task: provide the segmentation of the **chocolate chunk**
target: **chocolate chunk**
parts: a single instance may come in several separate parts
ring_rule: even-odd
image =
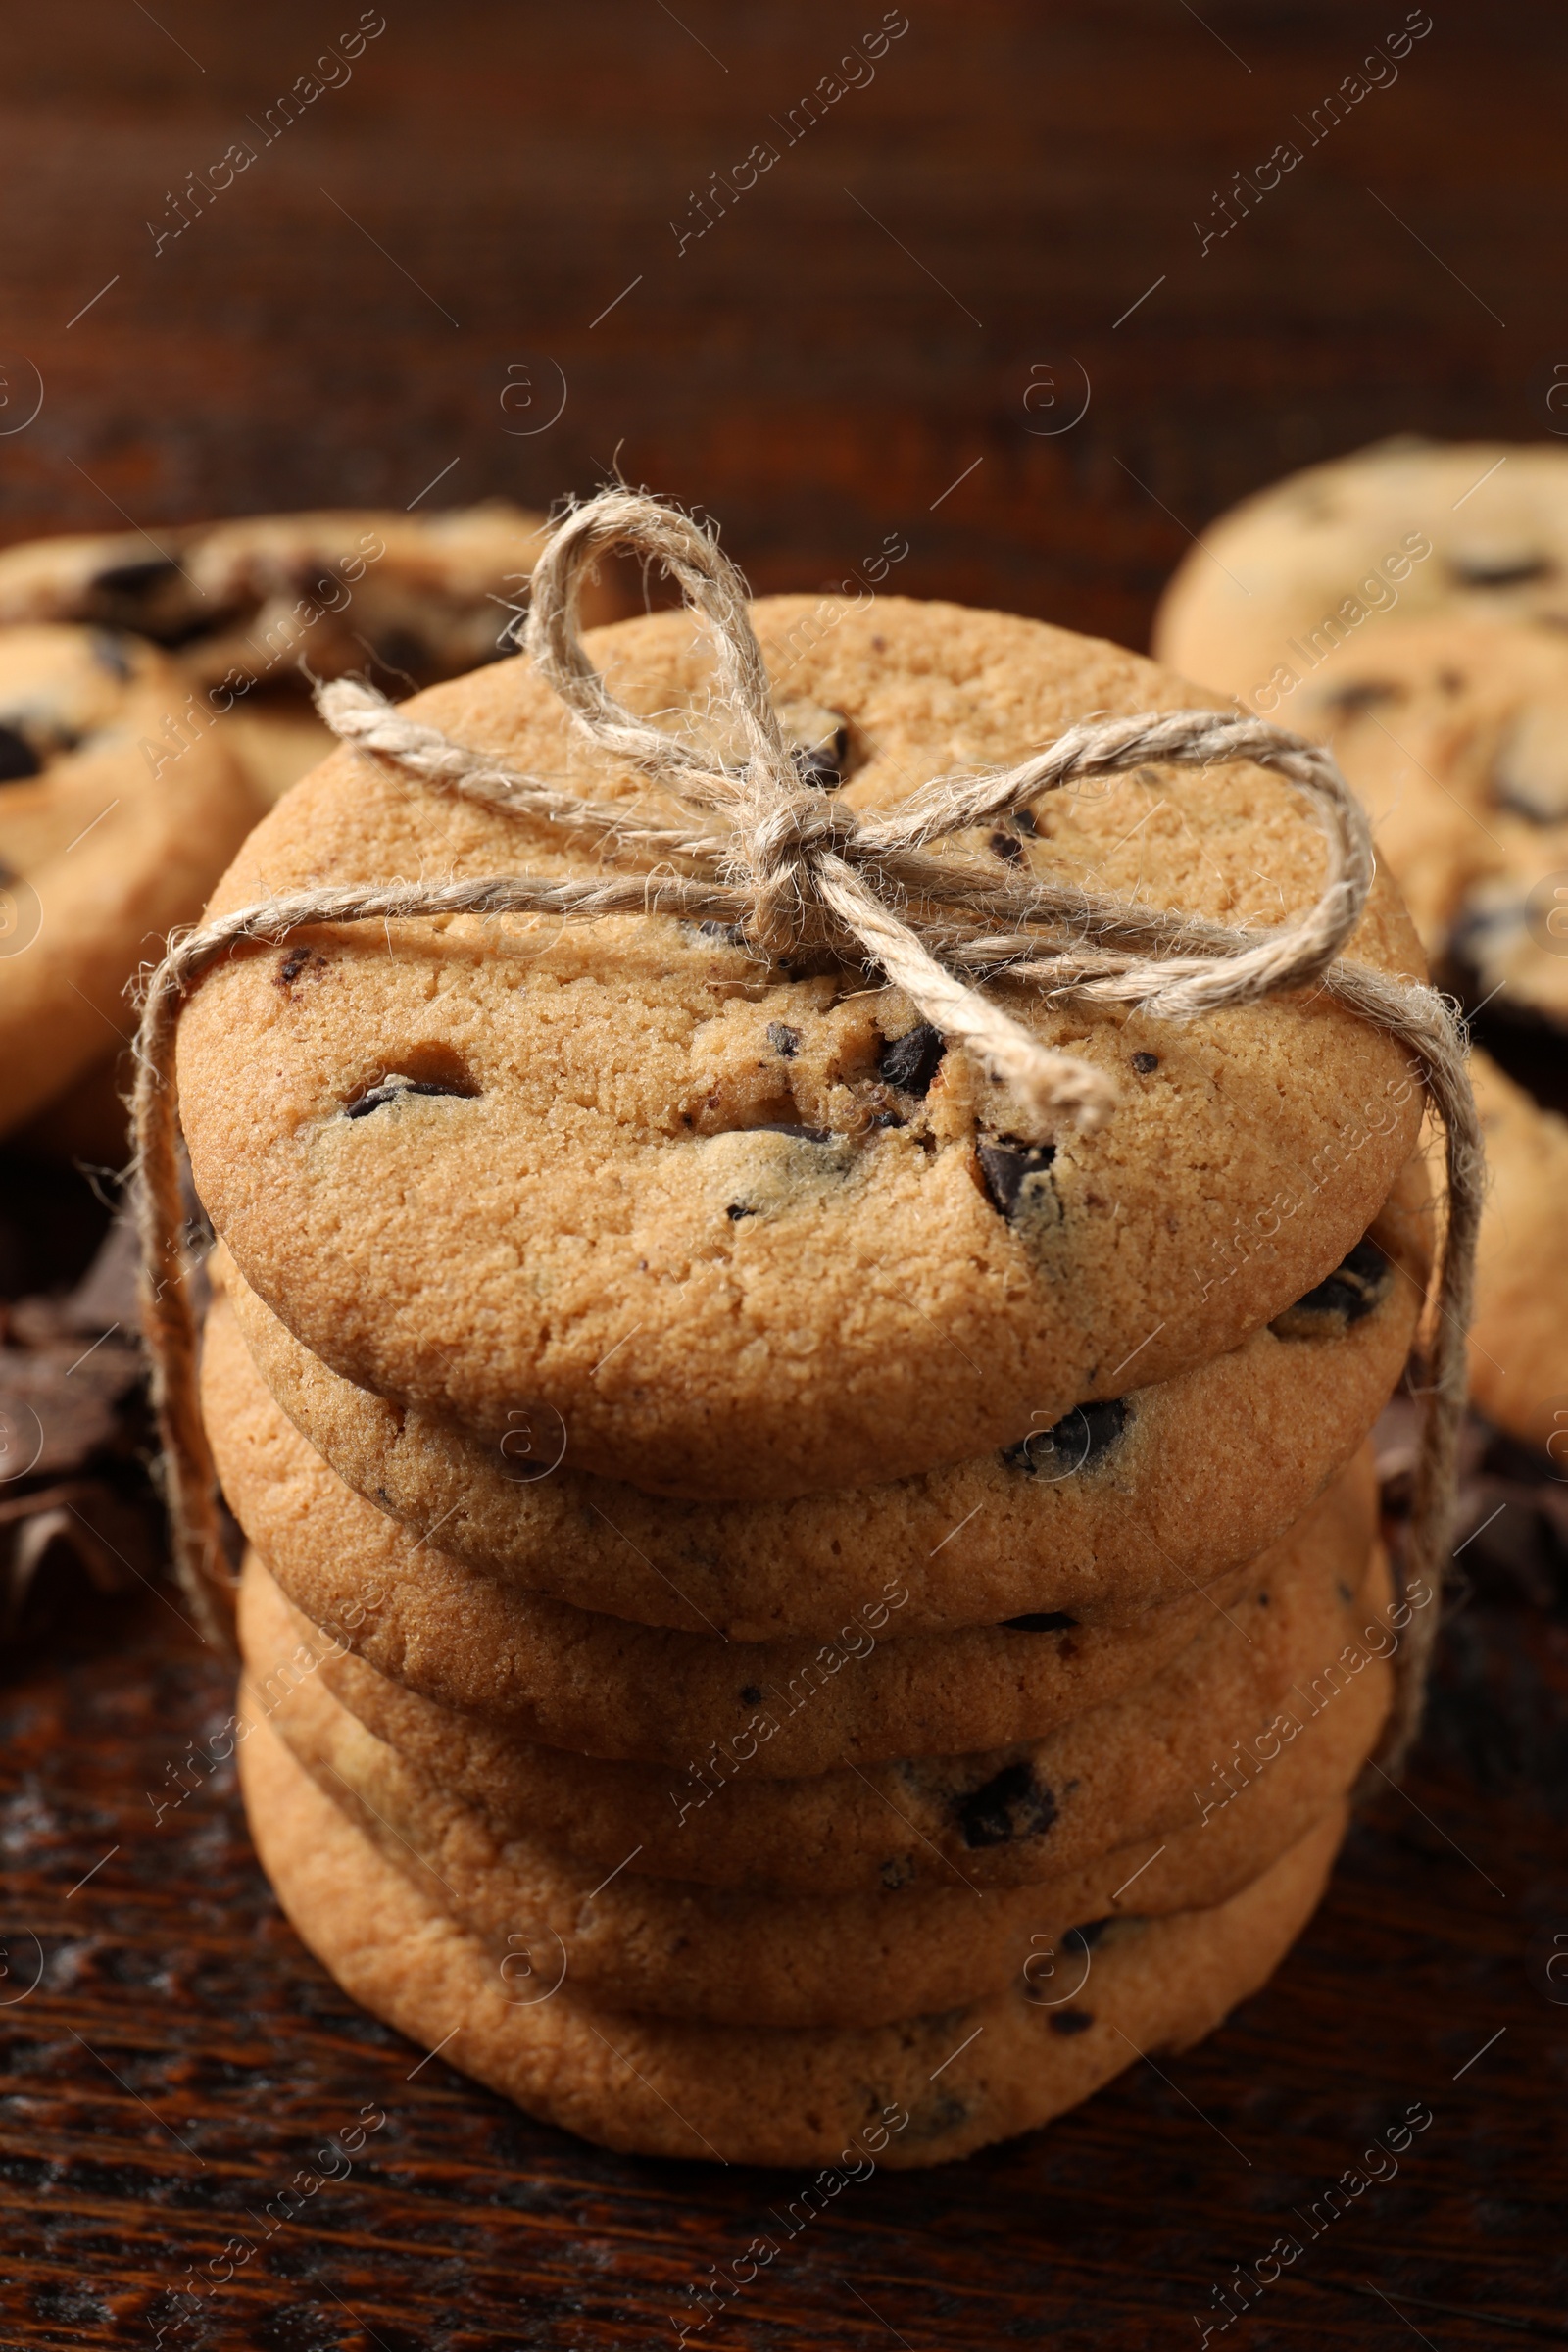
[[[1048,1430],[1033,1432],[1021,1441],[1002,1450],[1001,1458],[1007,1466],[1050,1482],[1097,1466],[1122,1436],[1134,1413],[1126,1398],[1091,1401],[1075,1408]]]
[[[885,1046],[878,1062],[878,1074],[885,1083],[902,1092],[920,1097],[927,1094],[945,1053],[945,1039],[931,1023],[921,1023]]]
[[[769,1042],[780,1056],[787,1059],[796,1057],[801,1040],[801,1032],[783,1022],[773,1022],[767,1025],[766,1035]]]
[[[1131,1057],[1133,1067],[1142,1074],[1150,1074],[1159,1066],[1159,1056],[1152,1052],[1140,1051],[1134,1053]]]
[[[791,759],[801,782],[808,788],[830,791],[837,790],[844,782],[844,768],[849,749],[848,729],[840,728],[825,742],[792,748]]]
[[[378,1108],[412,1095],[470,1100],[478,1093],[477,1088],[448,1080],[423,1080],[393,1074],[345,1106],[345,1115],[351,1119],[364,1118]]]
[[[274,983],[286,994],[291,991],[294,983],[310,968],[325,969],[326,958],[305,946],[296,946],[285,953],[273,977]]]
[[[1055,2034],[1065,2036],[1074,2036],[1089,2029],[1094,2023],[1093,2013],[1068,2007],[1052,2010],[1049,2014],[1050,2029]]]
[[[1023,807],[1012,813],[1011,822],[1018,833],[1028,838],[1036,837],[1038,833],[1038,825],[1033,809]]]
[[[1402,699],[1403,689],[1396,683],[1369,679],[1349,683],[1325,696],[1325,708],[1331,714],[1352,718],[1389,701]]]
[[[96,574],[91,586],[107,595],[134,600],[148,589],[166,583],[178,573],[179,566],[172,559],[157,558],[149,560],[110,566]]]
[[[1004,1629],[1031,1633],[1064,1631],[1074,1628],[1078,1622],[1071,1614],[1063,1611],[1026,1613],[1002,1621]]]
[[[1391,1263],[1378,1245],[1363,1237],[1331,1275],[1297,1301],[1270,1325],[1276,1336],[1287,1338],[1313,1336],[1327,1319],[1336,1319],[1348,1328],[1374,1311],[1387,1294],[1394,1276]]]
[[[1029,1762],[1020,1761],[1005,1767],[978,1788],[955,1800],[954,1815],[967,1846],[979,1848],[1043,1835],[1051,1829],[1058,1811],[1053,1791],[1037,1781]]]
[[[755,1207],[743,1202],[730,1202],[726,1208],[726,1215],[732,1221],[739,1221],[747,1216],[759,1213]]]
[[[1022,862],[1024,856],[1023,846],[1015,834],[999,829],[991,833],[988,839],[988,846],[994,855],[1010,863]]]
[[[20,780],[40,773],[42,764],[33,748],[20,732],[0,723],[0,783]]]
[[[987,1195],[999,1214],[1010,1217],[1015,1209],[1025,1181],[1030,1175],[1050,1169],[1057,1153],[1054,1144],[1027,1144],[1014,1137],[1003,1137],[994,1142],[979,1144],[977,1151]]]
[[[1077,1941],[1083,1948],[1091,1950],[1097,1946],[1108,1930],[1118,1924],[1117,1916],[1107,1915],[1078,1926],[1069,1931],[1063,1941]]]
[[[1449,558],[1449,569],[1457,584],[1470,588],[1500,589],[1537,582],[1555,576],[1556,566],[1550,556],[1522,556],[1512,561],[1461,556]]]
[[[760,1703],[762,1692],[760,1687],[750,1684],[742,1688],[740,1697],[743,1704],[754,1707]]]
[[[133,675],[133,664],[121,639],[109,631],[95,631],[92,640],[93,657],[100,666],[121,681],[128,680]]]

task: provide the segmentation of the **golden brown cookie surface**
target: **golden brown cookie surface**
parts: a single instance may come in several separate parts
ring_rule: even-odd
[[[1297,1740],[1229,1803],[1194,1817],[1161,1838],[1115,1843],[1095,1860],[1043,1881],[981,1894],[958,1879],[835,1896],[740,1895],[639,1872],[635,1851],[614,1875],[527,1836],[499,1837],[480,1813],[420,1773],[335,1700],[321,1675],[304,1679],[275,1703],[242,1685],[242,1712],[275,1731],[334,1802],[411,1882],[501,1958],[526,1945],[537,1969],[564,1965],[576,1990],[619,2008],[719,2022],[784,2025],[871,2025],[949,2008],[1001,1990],[1046,1950],[1062,1960],[1061,1991],[1069,1990],[1091,1948],[1073,1932],[1132,1912],[1146,1917],[1209,1906],[1235,1896],[1345,1797],[1376,1737],[1388,1705],[1392,1669],[1375,1663],[1314,1740]],[[1386,1606],[1392,1594],[1385,1568],[1363,1590],[1367,1606]],[[265,1672],[276,1659],[264,1642],[256,1662]]]
[[[58,1098],[131,1034],[135,1020],[125,991],[142,963],[160,956],[168,930],[198,915],[204,896],[261,812],[238,768],[212,736],[198,733],[173,757],[157,757],[184,710],[185,683],[156,648],[109,630],[55,626],[0,628],[0,1131],[20,1124]]]
[[[249,1290],[220,1248],[215,1266],[258,1367],[296,1427],[356,1492],[467,1563],[587,1609],[749,1642],[839,1634],[847,1619],[882,1598],[890,1575],[909,1592],[897,1616],[901,1632],[1063,1613],[1082,1623],[1122,1620],[1225,1572],[1282,1535],[1365,1436],[1399,1374],[1415,1326],[1431,1258],[1431,1200],[1423,1162],[1410,1161],[1368,1236],[1326,1286],[1226,1355],[1106,1404],[1087,1406],[997,1454],[895,1485],[777,1503],[703,1503],[658,1498],[554,1461],[558,1435],[548,1423],[514,1427],[498,1443],[353,1386],[313,1356]]]
[[[240,1746],[242,1785],[259,1856],[295,1930],[350,1994],[427,2050],[446,2042],[450,2060],[535,2114],[606,2145],[645,2153],[747,2163],[915,2167],[947,2160],[1049,2121],[1121,2071],[1135,2051],[1189,2046],[1268,1977],[1316,1906],[1345,1828],[1343,1807],[1228,1904],[1152,1921],[1116,1923],[1090,1950],[1091,1971],[1068,2003],[1041,1972],[966,2008],[873,2029],[716,2026],[634,2016],[580,1997],[567,1979],[544,1997],[531,1962],[509,1969],[418,1893],[335,1808],[264,1723]]]
[[[442,1702],[512,1725],[527,1739],[600,1757],[680,1763],[714,1740],[752,1740],[761,1773],[784,1778],[906,1753],[993,1747],[1036,1737],[1159,1671],[1253,1571],[1245,1566],[1120,1624],[977,1625],[934,1633],[901,1632],[902,1588],[889,1577],[879,1600],[825,1641],[740,1643],[598,1614],[508,1585],[438,1550],[347,1490],[275,1406],[233,1330],[219,1315],[209,1333],[203,1378],[204,1411],[220,1480],[233,1514],[289,1596],[317,1623],[340,1624],[359,1606],[367,1612],[355,1645],[374,1666]],[[1344,1562],[1357,1582],[1375,1530],[1364,1454],[1337,1479],[1277,1547],[1303,1576],[1329,1579]]]
[[[897,1477],[972,1455],[1232,1347],[1326,1275],[1364,1231],[1412,1147],[1421,1103],[1402,1052],[1319,994],[1180,1024],[1050,1010],[1018,987],[1005,992],[1020,1019],[1114,1074],[1122,1104],[1104,1131],[1027,1151],[961,1057],[914,1039],[910,1007],[854,975],[769,970],[726,940],[652,915],[575,924],[471,918],[318,935],[213,970],[180,1025],[180,1097],[199,1190],[248,1281],[299,1338],[347,1379],[501,1436],[518,1411],[559,1414],[572,1464],[665,1494],[776,1497]],[[955,762],[1012,760],[1088,710],[1191,705],[1202,698],[1133,656],[1008,616],[884,600],[799,643],[812,601],[774,598],[754,609],[778,686],[843,714],[851,746],[850,803],[891,802]],[[1006,858],[1236,922],[1271,923],[1311,904],[1322,876],[1322,842],[1288,785],[1240,768],[1115,780],[1043,805],[1033,837],[1005,836]],[[414,787],[344,752],[287,796],[220,888],[214,910],[314,880],[582,869],[538,828]],[[561,707],[520,661],[430,693],[416,713],[525,767],[624,799],[640,789],[572,747]],[[682,614],[625,623],[592,641],[620,694],[643,710],[683,709],[702,694],[706,662]],[[1351,952],[1385,970],[1416,968],[1414,935],[1380,882]]]
[[[266,1706],[282,1706],[301,1679],[318,1672],[336,1696],[420,1775],[483,1817],[500,1837],[528,1836],[596,1863],[600,1879],[635,1858],[640,1872],[740,1890],[822,1895],[931,1885],[988,1888],[1048,1881],[1140,1836],[1152,1847],[1187,1822],[1219,1820],[1289,1752],[1356,1744],[1382,1703],[1365,1697],[1379,1661],[1397,1656],[1419,1596],[1388,1607],[1374,1603],[1348,1552],[1340,1574],[1316,1580],[1261,1563],[1242,1596],[1209,1612],[1203,1630],[1158,1674],[1038,1740],[989,1751],[903,1757],[793,1779],[763,1777],[767,1743],[752,1735],[707,1744],[682,1765],[660,1769],[567,1753],[521,1739],[514,1727],[441,1706],[375,1671],[352,1649],[368,1609],[323,1632],[290,1604],[253,1553],[242,1586],[243,1643]]]

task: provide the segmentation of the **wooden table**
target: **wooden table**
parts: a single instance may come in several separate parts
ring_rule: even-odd
[[[1433,30],[1228,237],[1200,249],[1218,190],[1268,155],[1406,12],[1103,0],[920,8],[858,86],[790,140],[791,110],[883,12],[612,0],[597,10],[395,4],[342,83],[268,133],[269,111],[357,13],[283,0],[266,12],[90,1],[17,15],[0,97],[5,424],[42,382],[42,411],[0,440],[0,538],[348,500],[430,506],[497,492],[544,503],[611,467],[711,511],[761,588],[837,582],[896,532],[909,544],[889,587],[996,603],[1142,643],[1159,581],[1212,514],[1284,468],[1396,430],[1536,437],[1567,344],[1554,269],[1564,233],[1564,23],[1539,0],[1493,12],[1436,10]],[[74,1611],[0,1684],[6,1976],[0,1983],[0,2343],[284,2351],[670,2344],[683,2285],[749,2241],[780,2187],[772,2177],[613,2159],[533,2124],[354,2010],[298,1946],[255,1868],[226,1770],[156,1821],[179,1766],[228,1713],[227,1677],[152,1592]],[[1529,1529],[1465,1553],[1476,1589],[1448,1625],[1430,1729],[1407,1788],[1384,1792],[1356,1829],[1323,1910],[1275,1983],[1201,2050],[1132,2074],[1052,2132],[928,2176],[877,2177],[848,2194],[695,2342],[710,2347],[1179,2346],[1221,2317],[1213,2298],[1414,2102],[1433,2113],[1392,2180],[1366,2190],[1219,2339],[1244,2346],[1470,2346],[1568,2339],[1563,2214],[1568,1986],[1547,1973],[1568,1942],[1568,1575]],[[386,2115],[351,2171],[268,2238],[252,2217],[366,2109]],[[780,160],[682,250],[696,195],[762,140]],[[169,241],[179,191],[240,139],[256,160]],[[207,2298],[185,2293],[193,2269],[242,2237],[257,2249]]]

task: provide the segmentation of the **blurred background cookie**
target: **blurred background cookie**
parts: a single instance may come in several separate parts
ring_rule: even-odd
[[[155,750],[182,709],[184,681],[158,648],[114,630],[56,625],[0,630],[0,1134],[17,1128],[66,1097],[129,1042],[134,1016],[125,992],[141,964],[157,957],[170,929],[198,915],[210,887],[261,812],[247,778],[220,735],[201,733],[165,759]]]
[[[497,499],[422,516],[368,509],[268,515],[143,532],[60,536],[0,552],[0,623],[75,621],[137,634],[166,650],[186,683],[163,730],[171,753],[220,722],[263,800],[269,804],[334,746],[310,704],[308,681],[364,669],[396,698],[509,653],[548,518]],[[626,608],[618,585],[591,583],[584,602],[589,623],[613,617]]]

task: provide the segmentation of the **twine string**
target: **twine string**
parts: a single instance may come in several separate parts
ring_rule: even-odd
[[[205,1633],[221,1642],[231,1633],[232,1588],[222,1564],[216,1487],[196,1396],[197,1336],[185,1262],[173,1054],[180,1011],[202,976],[243,945],[280,944],[318,926],[458,915],[547,914],[573,921],[657,912],[732,926],[761,962],[806,946],[877,972],[1002,1091],[1010,1129],[1033,1139],[1102,1127],[1117,1107],[1113,1082],[1091,1062],[1047,1047],[979,985],[998,980],[1060,1005],[1099,1003],[1179,1021],[1315,985],[1401,1043],[1415,1059],[1445,1132],[1447,1207],[1431,1321],[1429,1396],[1403,1564],[1433,1594],[1408,1627],[1387,1754],[1397,1763],[1415,1732],[1451,1530],[1482,1154],[1461,1032],[1448,1003],[1422,982],[1389,979],[1341,956],[1363,912],[1374,870],[1368,821],[1327,751],[1250,715],[1183,710],[1085,720],[1006,771],[935,777],[892,809],[855,810],[802,777],[782,729],[740,575],[711,536],[676,511],[618,487],[575,510],[560,525],[534,571],[524,651],[594,752],[654,789],[669,807],[597,801],[521,772],[406,714],[363,683],[338,679],[318,691],[322,716],[345,743],[427,789],[471,801],[591,851],[594,874],[317,887],[258,902],[174,939],[145,987],[134,1098],[147,1327],[179,1575]],[[1296,922],[1242,930],[1041,877],[998,878],[994,858],[933,854],[956,835],[1005,819],[1071,784],[1155,764],[1204,768],[1244,760],[1296,786],[1326,840],[1326,871],[1316,901]],[[656,726],[621,704],[590,660],[576,625],[580,585],[593,565],[619,549],[662,564],[711,636],[716,675],[713,704],[738,758]]]

